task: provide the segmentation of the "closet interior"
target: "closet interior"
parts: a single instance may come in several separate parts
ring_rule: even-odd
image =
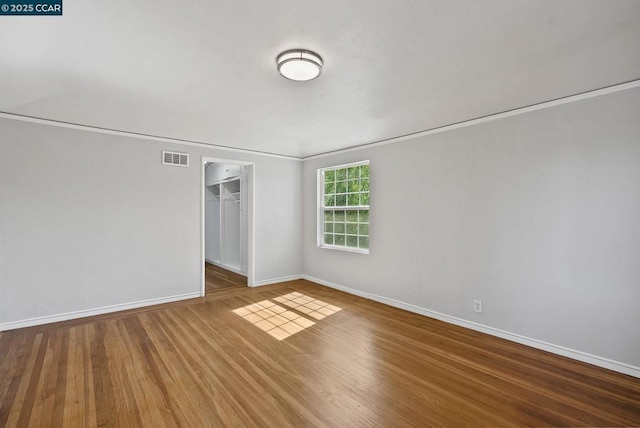
[[[247,275],[247,250],[248,246],[247,229],[248,225],[247,206],[247,199],[248,167],[240,165],[215,163],[207,163],[205,167],[205,261],[243,275]]]

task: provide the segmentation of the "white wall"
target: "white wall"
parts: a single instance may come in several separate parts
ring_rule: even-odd
[[[22,325],[20,321],[103,307],[197,293],[201,291],[201,243],[200,239],[201,191],[200,156],[206,156],[255,162],[256,186],[256,227],[255,280],[264,281],[299,274],[301,270],[300,239],[301,222],[300,161],[130,138],[0,118],[0,329]],[[183,151],[191,154],[189,168],[165,166],[161,164],[161,150]]]
[[[316,168],[371,159],[371,253],[366,255],[316,248],[316,191],[304,193],[304,250],[303,270],[306,275],[361,292],[405,302],[418,307],[640,368],[640,88],[624,91],[403,142],[306,161],[303,166],[303,188],[316,189]],[[473,299],[484,301],[484,314],[473,313]]]

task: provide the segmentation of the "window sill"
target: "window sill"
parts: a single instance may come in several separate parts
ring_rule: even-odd
[[[365,249],[349,247],[339,246],[321,244],[317,246],[319,248],[333,250],[343,251],[348,252],[363,254],[369,254],[370,250],[369,249]]]

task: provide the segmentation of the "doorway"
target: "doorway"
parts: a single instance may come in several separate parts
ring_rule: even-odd
[[[201,226],[202,248],[202,295],[220,289],[224,289],[234,286],[252,286],[254,281],[254,164],[236,160],[202,157],[202,217]]]

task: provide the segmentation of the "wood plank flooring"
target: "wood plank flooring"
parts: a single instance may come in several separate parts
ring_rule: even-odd
[[[209,263],[205,263],[205,295],[222,289],[238,287],[247,287],[247,278],[239,274],[230,271]]]
[[[323,427],[404,426],[640,426],[640,380],[410,313],[301,280],[257,288],[225,287],[202,298],[149,308],[0,333],[0,427],[81,427],[126,426],[157,427],[258,426],[262,427],[313,426]],[[293,333],[283,339],[278,332]]]

